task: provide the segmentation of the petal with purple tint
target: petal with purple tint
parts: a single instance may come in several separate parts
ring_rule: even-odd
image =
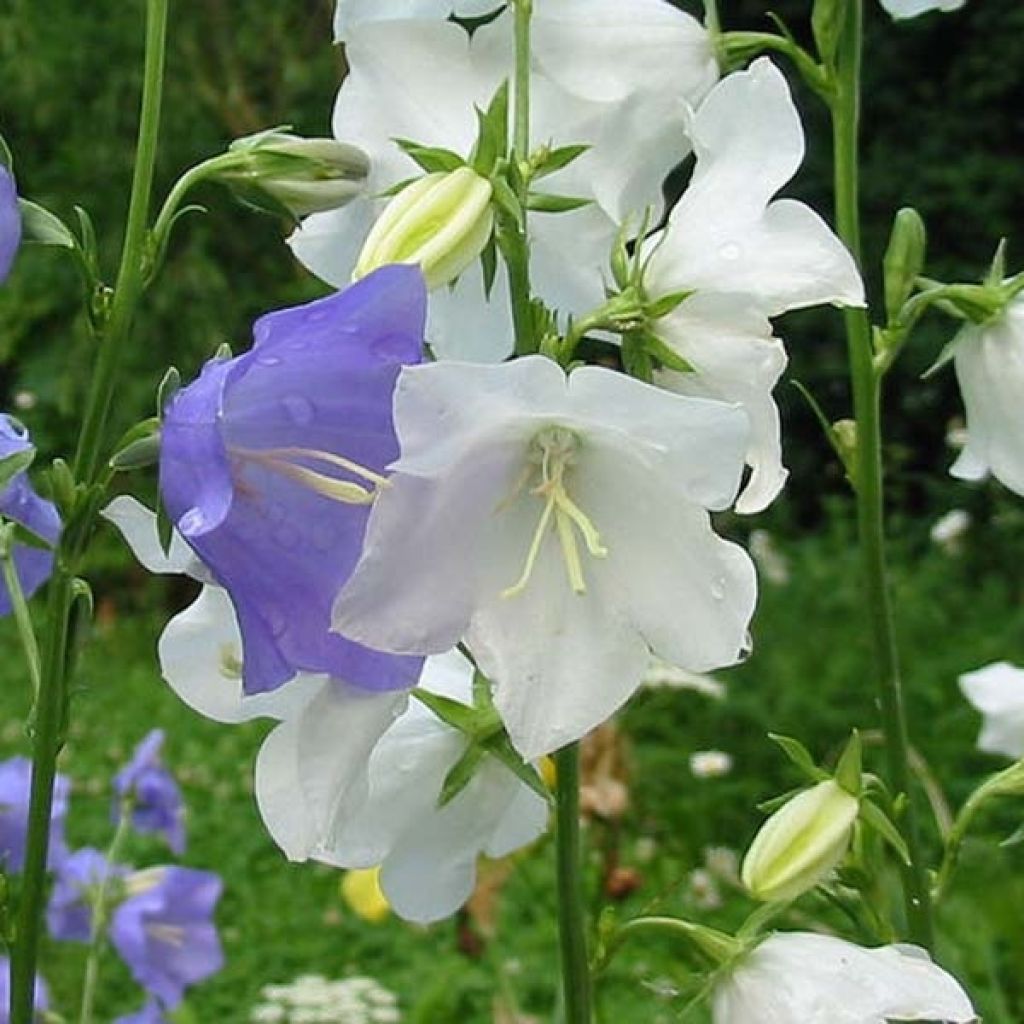
[[[88,847],[79,850],[63,859],[57,866],[56,877],[46,915],[49,933],[57,941],[90,942],[92,927],[92,892],[107,879],[125,874],[127,869],[119,865],[111,865],[99,850]]]
[[[173,852],[180,855],[185,850],[184,807],[181,792],[173,777],[160,761],[160,753],[164,740],[164,732],[158,729],[150,732],[137,747],[130,761],[115,777],[115,789],[118,798],[114,807],[114,821],[119,820],[123,802],[130,801],[132,826],[141,833],[159,833],[164,836]]]
[[[4,166],[0,164],[0,284],[6,279],[21,241],[22,227],[14,180],[11,174]]]
[[[32,765],[26,757],[15,757],[0,763],[0,868],[7,873],[19,873],[23,868],[27,838],[28,818]],[[70,785],[65,777],[58,775],[56,780],[51,815],[50,841],[47,861],[52,868],[66,857],[64,838],[64,823],[67,813]]]

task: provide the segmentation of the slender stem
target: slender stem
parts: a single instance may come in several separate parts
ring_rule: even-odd
[[[515,62],[514,95],[514,118],[513,147],[517,157],[522,161],[528,159],[530,151],[530,67],[531,23],[533,8],[533,0],[515,0],[514,4]]]
[[[886,566],[880,394],[882,382],[874,367],[870,321],[867,310],[849,308],[844,311],[857,431],[856,495],[866,603],[870,623],[890,785],[909,799],[903,829],[912,862],[903,871],[904,892],[909,930],[913,940],[930,949],[934,941],[930,899],[919,832],[915,792],[911,785],[909,742]],[[847,6],[847,20],[837,54],[835,92],[832,106],[836,215],[839,235],[860,264],[860,225],[858,169],[863,0],[852,0]]]
[[[121,802],[119,820],[112,840],[105,855],[106,869],[96,890],[92,903],[92,917],[90,931],[90,942],[84,977],[78,1024],[92,1024],[94,1003],[99,974],[100,961],[105,941],[105,935],[109,912],[108,902],[111,892],[111,881],[120,852],[129,833],[134,800],[130,797]]]
[[[95,514],[90,508],[77,530],[64,532],[57,554],[55,572],[49,586],[47,629],[41,667],[39,693],[34,712],[33,766],[24,872],[17,915],[17,936],[12,953],[10,1024],[30,1024],[33,1018],[33,993],[40,938],[56,760],[65,740],[67,680],[76,570],[90,533]],[[156,153],[162,93],[168,0],[148,0],[143,89],[137,150],[125,240],[110,318],[102,335],[74,464],[75,478],[92,483],[99,476],[101,451],[123,346],[128,336],[145,277],[148,211]]]
[[[38,644],[30,612],[21,585],[13,555],[13,538],[8,537],[4,542],[4,549],[2,555],[3,577],[11,603],[20,639],[33,688],[33,700],[37,699],[40,686],[40,657]]]
[[[592,1024],[591,980],[588,961],[584,914],[584,899],[581,872],[581,853],[579,807],[579,744],[571,744],[555,754],[557,781],[556,806],[557,869],[559,902],[559,929],[565,1013],[565,1024]]]

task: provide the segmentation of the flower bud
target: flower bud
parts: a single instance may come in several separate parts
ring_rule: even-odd
[[[899,210],[895,218],[888,246],[884,258],[884,278],[886,311],[891,322],[897,318],[904,304],[913,292],[916,279],[923,272],[926,247],[926,230],[923,220],[915,209],[906,207]]]
[[[839,864],[848,849],[859,810],[859,801],[833,779],[821,782],[790,800],[765,822],[748,850],[742,866],[741,875],[744,885],[756,899],[771,903],[794,899],[815,886]]]
[[[230,151],[232,160],[215,176],[231,187],[245,202],[271,212],[284,212],[295,218],[339,208],[362,193],[369,171],[369,159],[358,147],[325,138],[306,139],[279,132],[268,132],[234,142]]]
[[[391,200],[370,232],[356,266],[354,278],[358,279],[387,264],[402,263],[418,264],[423,272],[429,289],[434,289],[451,282],[481,254],[493,231],[492,186],[488,181],[466,166],[453,171],[428,174],[409,185]]]

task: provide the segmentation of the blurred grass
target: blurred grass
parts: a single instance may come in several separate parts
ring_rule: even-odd
[[[194,716],[159,679],[153,651],[166,614],[152,608],[161,591],[175,607],[189,599],[186,590],[131,569],[108,570],[98,626],[83,655],[70,742],[61,765],[76,787],[68,826],[71,844],[104,846],[109,839],[110,779],[136,742],[152,727],[167,730],[166,758],[181,780],[188,807],[190,842],[184,863],[221,872],[227,888],[218,916],[228,956],[225,972],[195,989],[188,1002],[196,1020],[243,1024],[263,984],[287,981],[301,973],[370,974],[398,993],[409,1022],[489,1024],[494,993],[511,990],[524,1010],[548,1020],[557,978],[553,880],[549,840],[519,859],[501,896],[497,938],[470,956],[468,922],[448,922],[425,932],[391,920],[375,927],[355,919],[338,897],[340,873],[321,866],[288,864],[262,830],[251,792],[252,763],[267,724],[223,727]],[[627,915],[650,905],[725,926],[738,924],[750,907],[728,891],[721,909],[700,909],[686,881],[710,845],[743,849],[761,820],[754,804],[800,782],[764,734],[774,731],[797,735],[822,759],[834,754],[852,727],[874,728],[867,644],[859,615],[856,553],[845,506],[836,504],[826,531],[815,537],[777,542],[790,563],[791,583],[764,586],[755,626],[755,653],[747,663],[719,675],[729,686],[722,703],[685,691],[644,691],[622,716],[632,770],[632,807],[618,836],[601,824],[591,826],[591,890],[600,898],[598,850],[614,839],[622,865],[638,872],[642,883],[617,909]],[[956,675],[996,658],[1024,661],[1024,605],[1017,563],[1006,559],[979,576],[978,567],[1020,542],[998,523],[977,527],[958,557],[919,543],[897,544],[894,583],[914,740],[955,804],[1002,761],[974,751],[977,717],[958,694]],[[970,843],[953,897],[943,914],[944,956],[971,984],[989,1023],[1012,1024],[1024,1013],[1024,984],[1017,969],[1024,946],[1024,854],[1019,847],[1000,851],[992,843]],[[679,952],[659,939],[629,947],[609,972],[602,994],[605,1024],[675,1021],[682,1003],[670,995],[687,978]],[[12,634],[7,623],[0,635],[0,755],[26,752],[20,729],[27,699]],[[74,1006],[82,959],[79,947],[63,944],[48,948],[43,966],[61,1008]],[[138,1002],[134,986],[112,953],[104,969],[99,1019],[112,1019]],[[689,754],[708,747],[726,750],[736,761],[724,778],[697,780],[689,773]],[[1021,820],[1018,806],[986,814],[982,825],[992,841],[1010,834]],[[138,865],[159,863],[167,854],[156,841],[139,839],[130,854]],[[812,899],[787,926],[802,926],[825,910]]]

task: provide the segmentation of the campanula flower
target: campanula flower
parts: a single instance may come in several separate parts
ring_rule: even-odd
[[[47,911],[47,922],[50,935],[58,941],[89,942],[91,937],[92,923],[92,904],[96,889],[103,884],[126,874],[128,869],[120,865],[111,864],[99,850],[87,847],[76,851],[58,862],[55,881]]]
[[[900,20],[913,18],[930,11],[952,12],[960,9],[965,6],[967,0],[881,0],[881,4],[894,19]]]
[[[131,804],[131,823],[137,831],[145,833],[155,832],[163,834],[173,852],[180,855],[185,848],[184,807],[181,792],[174,778],[160,760],[160,753],[164,740],[164,732],[158,729],[150,732],[137,747],[130,761],[115,777],[115,792],[114,819],[119,820],[122,806],[127,799]]]
[[[23,869],[27,836],[32,766],[28,758],[16,757],[0,762],[0,868],[7,873],[18,873]],[[51,817],[48,863],[52,868],[65,856],[64,827],[70,791],[70,782],[59,774],[55,783]]]
[[[22,233],[21,215],[19,210],[15,183],[10,171],[0,162],[0,284],[7,278],[21,241]]]
[[[1024,757],[1024,670],[1002,660],[959,676],[959,685],[965,697],[983,716],[983,727],[978,739],[978,748],[986,753],[1001,754],[1016,759]]]
[[[10,959],[5,956],[0,956],[0,1024],[9,1024],[10,992]],[[36,1014],[40,1015],[35,1019],[42,1020],[42,1015],[49,1009],[49,995],[47,987],[43,979],[37,976],[35,983],[33,1006]]]

